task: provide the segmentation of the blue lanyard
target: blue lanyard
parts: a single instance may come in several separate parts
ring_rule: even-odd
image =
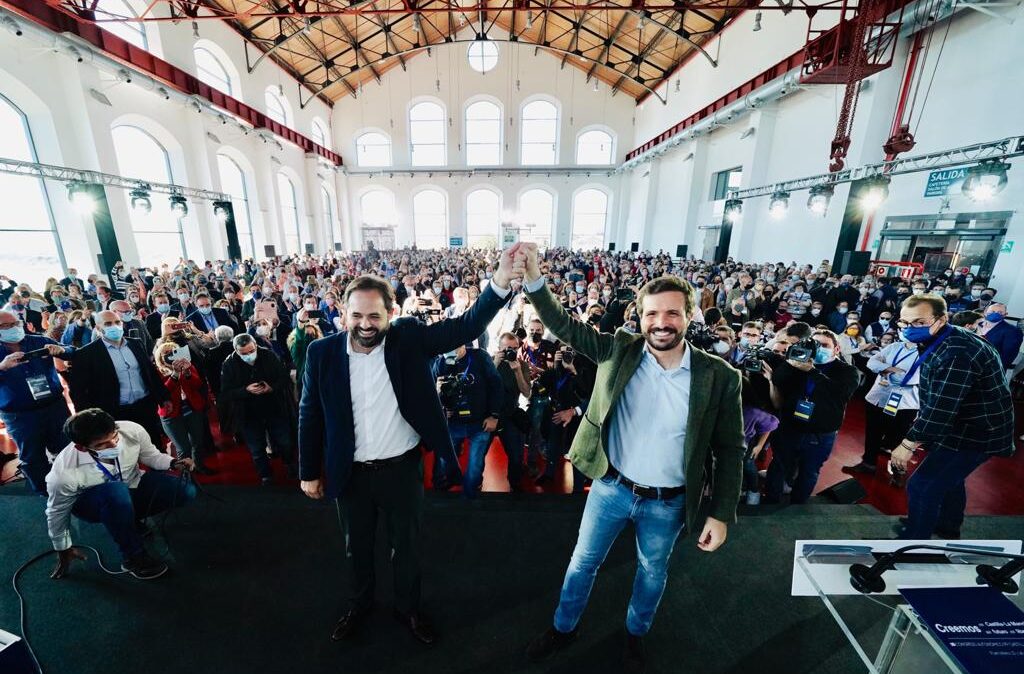
[[[94,458],[95,464],[103,474],[104,474],[108,481],[117,482],[123,481],[119,460],[115,458],[115,464],[117,468],[117,477],[115,478],[113,474],[97,459]]]
[[[938,347],[952,332],[952,326],[947,325],[945,329],[935,339],[918,357],[904,376],[903,381],[909,382],[920,366]]]
[[[463,378],[468,378],[470,371],[472,363],[472,355],[468,353],[467,365],[463,373]]]
[[[810,400],[812,394],[816,386],[816,382],[814,378],[808,373],[805,388],[805,399]]]
[[[909,357],[915,353],[915,349],[906,350],[908,349],[900,349],[905,352],[902,356],[895,359],[893,363],[892,367],[897,367],[901,362]]]
[[[556,390],[560,392],[561,389],[569,379],[570,375],[569,373],[565,373],[559,380],[556,384]]]

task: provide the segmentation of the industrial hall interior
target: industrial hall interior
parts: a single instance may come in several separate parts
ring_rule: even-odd
[[[0,674],[336,673],[1005,674],[1024,669],[1024,254],[1024,18],[1023,0],[0,0]]]

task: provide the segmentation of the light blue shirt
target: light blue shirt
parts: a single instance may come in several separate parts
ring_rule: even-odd
[[[106,340],[102,340],[112,361],[119,383],[119,405],[128,405],[139,401],[148,395],[148,390],[143,379],[138,361],[129,346],[127,340],[122,340],[121,346],[114,345]]]
[[[676,487],[685,485],[685,447],[691,383],[691,361],[690,348],[686,347],[679,367],[668,370],[663,369],[645,344],[641,362],[627,384],[610,419],[608,455],[610,463],[623,475],[637,484],[655,487]]]

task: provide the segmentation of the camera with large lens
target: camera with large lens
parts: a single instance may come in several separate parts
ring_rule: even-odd
[[[790,346],[786,353],[786,359],[803,363],[812,362],[818,346],[818,342],[811,337],[807,337],[799,342]]]
[[[750,346],[743,349],[744,355],[741,362],[743,370],[748,373],[759,373],[763,371],[763,364],[767,356],[773,352],[760,346]]]
[[[460,373],[444,376],[440,382],[439,395],[443,407],[452,413],[452,420],[466,419],[471,415],[470,398],[470,391],[473,381],[473,376]]]
[[[570,348],[566,348],[562,353],[562,362],[565,364],[572,364],[574,359],[575,352]]]
[[[685,336],[686,340],[696,348],[714,354],[713,347],[718,340],[718,336],[704,324],[695,321],[691,321],[688,326]]]
[[[501,353],[502,359],[504,361],[513,362],[517,360],[518,356],[518,350],[514,347],[509,346],[505,348]]]

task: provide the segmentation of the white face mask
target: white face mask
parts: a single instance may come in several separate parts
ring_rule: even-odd
[[[257,335],[265,338],[270,336],[271,330],[269,326],[257,326],[256,331]]]
[[[726,342],[719,340],[714,343],[713,348],[716,354],[721,355],[727,354],[730,350],[730,346]]]

